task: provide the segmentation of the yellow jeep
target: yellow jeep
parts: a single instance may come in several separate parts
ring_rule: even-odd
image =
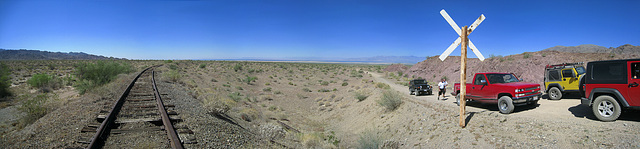
[[[565,63],[553,65],[546,65],[545,70],[544,79],[545,91],[548,95],[550,99],[554,100],[558,100],[562,98],[563,94],[570,92],[579,92],[579,80],[585,73],[585,69],[582,62],[577,63]]]

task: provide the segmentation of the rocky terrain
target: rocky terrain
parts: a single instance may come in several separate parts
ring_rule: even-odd
[[[640,46],[624,45],[604,53],[596,53],[588,48],[584,50],[584,47],[594,47],[587,45],[567,48],[550,48],[546,50],[535,52],[527,52],[520,54],[505,56],[498,56],[490,57],[481,62],[478,58],[469,58],[467,62],[467,80],[471,80],[474,74],[478,72],[510,72],[527,82],[531,82],[543,84],[544,66],[563,63],[585,62],[594,61],[619,59],[640,58]],[[402,72],[409,78],[417,78],[419,77],[427,79],[431,82],[437,82],[443,77],[447,77],[449,82],[459,82],[460,70],[460,56],[450,56],[442,62],[436,55],[412,66],[408,69]],[[617,53],[625,53],[623,54],[615,54]]]

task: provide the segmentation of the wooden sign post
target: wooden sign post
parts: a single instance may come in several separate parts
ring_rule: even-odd
[[[457,25],[446,12],[444,9],[439,12],[452,27],[456,31],[460,37],[455,40],[453,44],[452,44],[441,54],[439,58],[443,61],[449,56],[458,45],[462,44],[461,49],[461,54],[460,89],[460,99],[459,103],[460,107],[460,118],[459,125],[464,128],[466,124],[465,121],[465,110],[466,102],[465,98],[466,92],[466,74],[467,52],[467,46],[469,46],[476,56],[482,61],[485,59],[484,57],[468,38],[468,35],[486,18],[482,14],[470,27],[464,26],[461,30]]]

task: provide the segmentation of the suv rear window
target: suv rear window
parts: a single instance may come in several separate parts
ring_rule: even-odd
[[[592,68],[591,68],[589,73],[591,73],[591,79],[590,83],[601,84],[626,84],[626,72],[625,65],[624,61],[622,62],[606,62],[596,63],[592,64]]]
[[[559,81],[561,80],[560,77],[558,70],[553,70],[549,71],[548,75],[549,81]]]

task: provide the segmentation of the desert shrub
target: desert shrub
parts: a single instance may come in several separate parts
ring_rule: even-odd
[[[237,102],[232,99],[228,98],[220,98],[212,94],[205,94],[202,99],[205,106],[206,107],[220,113],[226,113],[232,108],[236,106]]]
[[[358,142],[359,146],[357,147],[360,149],[377,149],[380,147],[382,139],[374,132],[370,130],[366,130],[366,131],[360,134]]]
[[[199,68],[206,68],[206,64],[201,64],[200,63]]]
[[[358,101],[362,101],[366,99],[369,96],[367,92],[363,90],[360,90],[355,92],[355,97]]]
[[[22,105],[17,109],[19,110],[27,114],[26,115],[22,120],[22,124],[30,124],[34,122],[48,113],[47,107],[46,109],[43,104],[50,98],[45,94],[40,94],[35,97],[30,99],[28,99],[22,103]]]
[[[88,90],[96,87],[110,82],[115,79],[118,74],[128,73],[133,72],[133,68],[129,64],[125,63],[120,63],[112,61],[111,62],[99,61],[95,63],[80,63],[75,66],[75,74],[80,81],[81,79],[80,84],[76,85],[81,94],[83,94]]]
[[[268,109],[270,111],[274,111],[278,109],[276,106],[269,106]]]
[[[376,83],[376,87],[378,88],[385,89],[390,89],[390,86],[387,84],[379,82],[380,83]]]
[[[268,92],[269,92],[273,89],[270,87],[266,87],[268,88],[263,88],[263,91]]]
[[[242,96],[240,93],[236,92],[231,92],[233,93],[228,94],[228,97],[237,102],[241,100],[242,99],[241,95]]]
[[[170,60],[165,60],[164,63],[172,63],[174,61]]]
[[[42,74],[38,74],[31,76],[33,77],[28,80],[27,79],[27,84],[31,85],[33,87],[37,88],[41,91],[46,92],[48,92],[52,90],[57,89],[62,87],[63,83],[61,79],[56,77],[52,75],[44,74],[46,73],[40,73]]]
[[[274,94],[282,94],[282,92],[280,91],[275,91]]]
[[[322,81],[321,84],[321,85],[326,86],[330,83],[326,81]]]
[[[349,85],[348,84],[347,82],[344,82],[340,85],[345,86]]]
[[[401,95],[397,92],[389,90],[384,90],[381,99],[377,101],[379,105],[380,105],[386,108],[387,111],[393,111],[399,107],[402,103],[402,95]]]
[[[305,145],[306,148],[322,148],[322,144],[324,141],[324,135],[321,133],[316,132],[312,132],[310,133],[305,133],[301,134],[300,139],[303,145]]]
[[[302,90],[305,92],[311,92],[313,91],[308,88],[303,88]]]
[[[242,90],[244,89],[240,86],[237,86],[236,89],[238,90]]]
[[[242,65],[240,64],[236,64],[233,68],[235,72],[240,71],[238,70],[242,70]]]
[[[241,116],[242,119],[248,122],[250,122],[258,119],[259,113],[258,111],[252,108],[242,108],[244,109],[240,110]]]
[[[165,77],[169,79],[167,80],[173,81],[171,82],[176,82],[181,78],[181,74],[176,70],[172,70],[168,71],[166,74],[165,72]]]
[[[318,92],[330,92],[332,90],[326,89],[319,89]]]
[[[169,67],[171,70],[177,70],[178,68],[178,66],[174,64],[170,64]]]
[[[27,84],[31,85],[32,87],[39,88],[43,87],[50,82],[53,78],[53,76],[43,73],[39,73],[41,74],[36,74],[32,76],[28,81],[27,79]]]
[[[530,58],[531,56],[531,54],[527,52],[526,51],[523,55],[523,58],[527,59],[525,58]]]
[[[253,76],[249,76],[247,75],[245,79],[243,79],[244,82],[250,85],[251,83],[252,82],[253,82],[259,78]]]
[[[8,67],[8,66],[3,63],[0,63],[0,98],[8,96],[11,96],[11,92],[9,90],[10,84],[11,86],[10,75],[10,71]]]

